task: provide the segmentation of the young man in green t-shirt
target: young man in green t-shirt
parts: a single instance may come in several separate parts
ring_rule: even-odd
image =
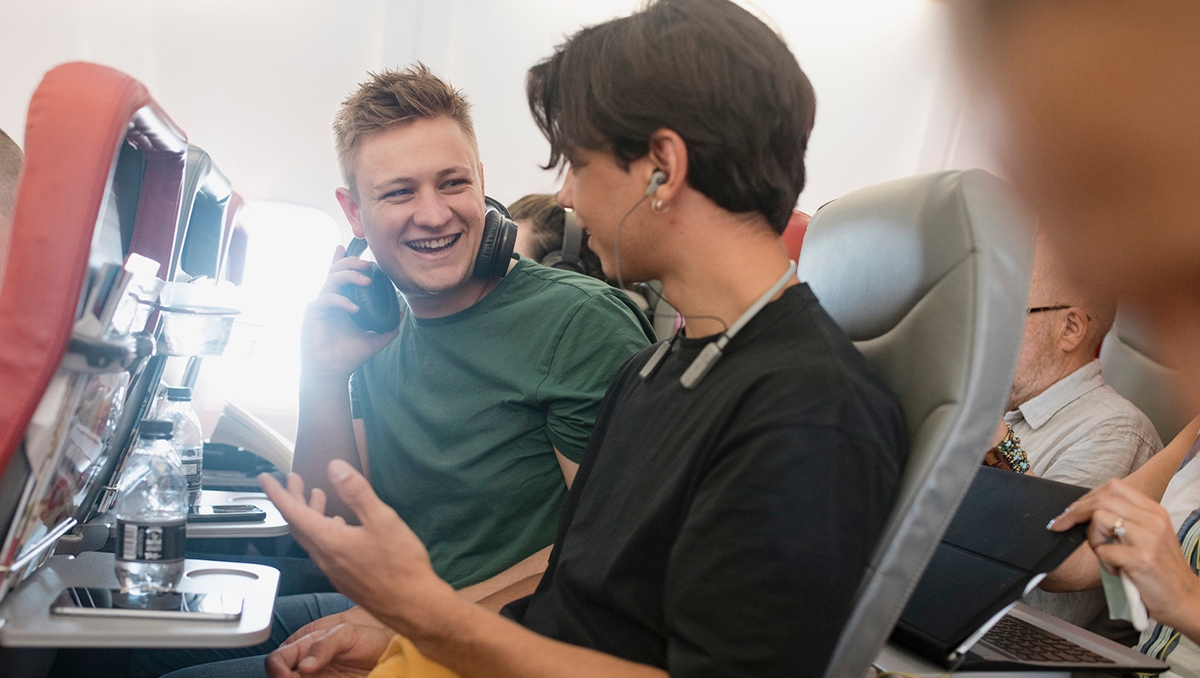
[[[363,331],[352,320],[358,308],[342,293],[347,286],[367,286],[367,262],[338,254],[322,294],[310,305],[303,328],[301,400],[295,471],[315,486],[327,484],[325,468],[332,459],[343,458],[368,473],[377,492],[432,544],[437,571],[456,588],[480,584],[551,544],[559,507],[590,434],[597,405],[620,365],[648,344],[654,335],[632,303],[613,287],[579,276],[515,260],[502,277],[473,276],[484,224],[483,177],[467,101],[421,65],[376,75],[345,101],[334,123],[336,146],[346,184],[336,195],[357,237],[366,238],[380,267],[399,289],[405,301],[399,330],[383,334]],[[351,514],[335,504],[331,510],[349,519]],[[477,595],[491,592],[488,585],[473,590]]]
[[[590,435],[599,403],[621,364],[651,343],[654,330],[625,294],[593,278],[517,259],[502,277],[473,277],[485,219],[483,174],[466,98],[421,65],[374,75],[343,103],[334,125],[338,158],[346,184],[336,194],[355,236],[366,239],[376,261],[402,295],[400,328],[383,334],[361,330],[351,318],[360,310],[344,293],[347,286],[369,286],[368,262],[338,250],[324,288],[308,309],[303,323],[300,410],[293,470],[314,487],[327,485],[326,465],[343,459],[370,478],[373,488],[422,536],[438,574],[471,600],[495,609],[533,590],[545,569],[561,506]],[[371,618],[341,595],[329,593],[279,598],[270,641],[247,649],[135,653],[134,675],[157,675],[183,666],[266,654],[292,635]],[[351,521],[354,516],[334,499],[329,509]]]

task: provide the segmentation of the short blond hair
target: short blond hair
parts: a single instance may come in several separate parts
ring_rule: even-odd
[[[353,169],[362,137],[372,132],[421,119],[447,117],[457,122],[466,134],[477,156],[478,148],[470,111],[470,104],[463,93],[432,73],[423,63],[418,62],[402,70],[389,69],[378,73],[369,73],[369,80],[360,84],[357,90],[343,101],[333,124],[339,168],[349,188],[354,189]]]

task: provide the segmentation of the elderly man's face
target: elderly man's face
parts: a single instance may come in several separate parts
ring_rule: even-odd
[[[983,3],[1010,3],[1008,16],[985,23],[981,50],[984,81],[994,85],[1007,114],[1005,148],[1012,178],[1034,205],[1042,224],[1077,274],[1124,293],[1142,294],[1200,280],[1200,83],[1200,3],[1193,0],[1054,0],[979,0]]]

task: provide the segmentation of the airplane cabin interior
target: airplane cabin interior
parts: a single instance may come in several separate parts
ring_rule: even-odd
[[[555,278],[613,302],[615,316],[584,335],[632,336],[615,366],[646,350],[645,366],[608,373],[586,405],[578,371],[601,362],[592,352],[565,370],[563,404],[550,404],[540,475],[555,487],[539,553],[520,552],[510,580],[451,576],[440,547],[427,543],[438,575],[484,608],[520,599],[580,559],[555,536],[560,506],[583,517],[605,476],[593,442],[555,417],[631,416],[618,405],[627,383],[653,383],[697,340],[685,328],[699,318],[672,306],[673,279],[634,285],[611,270],[655,255],[620,249],[625,219],[673,218],[658,192],[674,185],[660,170],[628,213],[620,193],[588,204],[587,164],[575,153],[547,171],[547,125],[530,117],[535,63],[574,44],[576,30],[659,5],[623,0],[400,0],[176,3],[0,1],[0,128],[20,149],[0,301],[0,676],[160,675],[125,671],[124,663],[161,651],[246,648],[273,641],[281,601],[295,593],[351,594],[288,517],[308,508],[270,499],[292,470],[304,476],[323,413],[305,408],[301,364],[313,315],[359,311],[334,283],[370,270],[348,262],[365,247],[401,320],[363,334],[383,357],[417,332],[441,327],[421,314],[438,294],[413,291],[391,271],[460,248],[460,233],[403,242],[387,255],[363,186],[344,163],[366,163],[365,145],[428,120],[365,133],[347,153],[338,130],[356,87],[419,62],[470,102],[474,152],[481,161],[479,219],[511,230],[479,237],[501,271],[453,313],[469,314],[516,276]],[[1031,405],[1084,379],[1083,371],[1014,401],[1032,324],[1087,317],[1068,352],[1141,418],[1150,452],[1107,477],[1126,477],[1154,453],[1166,456],[1196,426],[1174,390],[1182,375],[1136,310],[1087,298],[1046,298],[1041,219],[1014,183],[1003,146],[1005,123],[993,94],[973,79],[955,39],[954,0],[763,0],[736,3],[787,44],[815,91],[816,113],[798,200],[766,244],[794,269],[741,317],[733,314],[680,380],[680,399],[719,381],[759,330],[753,319],[786,285],[805,284],[900,414],[904,454],[860,570],[827,635],[824,664],[803,674],[833,677],[1192,674],[1165,654],[1143,655],[1138,633],[1155,626],[1131,581],[1107,565],[1090,595],[1087,621],[1037,604],[1060,565],[1091,553],[1086,523],[1055,533],[1044,527],[1105,481],[1058,477],[1030,442],[1075,400],[1039,415]],[[352,465],[380,491],[385,472],[448,472],[426,458],[391,466],[376,451],[388,434],[438,438],[440,422],[419,407],[392,420],[383,388],[414,389],[405,370],[437,369],[452,347],[422,353],[380,378],[359,365],[337,395]],[[470,377],[476,363],[446,365],[464,404],[485,397],[540,408],[557,367],[527,346],[489,368],[500,374],[543,368],[530,394],[519,393],[518,377]],[[557,215],[557,250],[592,248],[605,270],[588,273],[579,253],[551,260],[522,251],[535,227],[514,203],[525,194],[550,194],[544,213]],[[475,458],[443,462],[479,484],[453,493],[485,513],[508,499],[479,474],[532,468],[525,451],[498,470]],[[545,314],[546,332],[567,333],[576,308],[563,306]],[[487,405],[462,420],[464,431],[511,415]],[[1007,456],[1018,421],[1034,426],[1017,462]],[[176,516],[136,525],[134,499]],[[480,322],[492,335],[534,336],[535,328]],[[1089,433],[1077,425],[1046,446],[1064,449]],[[153,442],[173,438],[173,465],[156,461]],[[415,180],[403,179],[413,204],[434,205]],[[391,673],[384,654],[371,677],[459,673]],[[165,588],[139,589],[138,577],[166,577]],[[660,0],[669,4],[724,5],[727,0]],[[1045,648],[1044,656],[1017,659],[1014,649]],[[199,440],[182,443],[188,425],[198,426]],[[602,219],[618,239],[613,259]],[[311,590],[294,566],[322,581]],[[717,670],[703,675],[785,675]],[[449,206],[461,195],[437,183]],[[815,512],[796,521],[838,521]],[[341,505],[327,485],[331,515]]]

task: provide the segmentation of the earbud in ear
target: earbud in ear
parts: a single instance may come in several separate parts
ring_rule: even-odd
[[[652,174],[650,182],[645,192],[645,196],[650,196],[662,185],[667,181],[667,174],[661,170],[655,170]]]

